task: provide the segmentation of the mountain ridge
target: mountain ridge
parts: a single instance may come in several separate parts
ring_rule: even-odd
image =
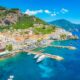
[[[57,20],[49,22],[49,24],[55,25],[59,27],[63,28],[67,30],[76,28],[80,28],[80,24],[76,24],[69,21],[65,19],[61,19]]]

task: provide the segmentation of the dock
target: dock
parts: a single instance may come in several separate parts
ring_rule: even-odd
[[[63,57],[59,56],[46,53],[38,52],[30,51],[28,50],[23,52],[27,52],[31,54],[38,55],[40,56],[45,55],[46,58],[49,58],[54,59],[60,61],[64,59]]]
[[[66,46],[54,45],[49,45],[49,46],[57,48],[65,48],[71,50],[76,50],[76,47],[72,46]]]
[[[0,59],[8,58],[9,57],[14,56],[20,52],[26,52],[28,54],[38,55],[39,57],[44,55],[46,57],[44,58],[49,58],[54,59],[60,61],[64,59],[63,57],[57,55],[53,55],[48,53],[43,53],[42,54],[43,50],[41,52],[41,50],[37,52],[30,50],[25,50],[23,51],[19,50],[15,50],[17,51],[13,51],[8,54],[0,56]]]

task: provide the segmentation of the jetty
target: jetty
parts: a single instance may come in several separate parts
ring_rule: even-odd
[[[36,55],[40,56],[44,55],[46,57],[44,58],[49,58],[54,59],[59,61],[65,59],[63,57],[59,56],[46,53],[38,52],[31,51],[29,50],[25,50],[27,51],[23,51],[25,52]]]
[[[18,50],[14,51],[8,53],[10,54],[7,54],[0,56],[0,59],[8,58],[9,57],[14,56],[20,52],[26,52],[26,54],[31,55],[32,54],[36,56],[34,59],[40,57],[41,57],[42,60],[42,57],[43,56],[45,56],[43,59],[45,58],[49,58],[54,59],[60,61],[64,59],[63,57],[57,55],[53,55],[48,53],[43,53],[42,54],[43,50],[41,50],[37,52],[30,50]],[[41,61],[41,60],[40,60],[40,61]]]
[[[54,45],[49,45],[49,46],[57,48],[64,48],[72,50],[76,50],[76,47],[72,46],[66,46]]]

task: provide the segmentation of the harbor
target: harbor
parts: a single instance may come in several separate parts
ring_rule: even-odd
[[[44,55],[46,57],[44,58],[49,58],[54,59],[60,61],[64,59],[65,58],[55,55],[54,55],[47,53],[38,52],[28,51],[23,51],[25,52],[36,55],[39,57]]]
[[[30,50],[26,50],[22,51],[20,50],[15,51],[6,53],[5,52],[5,56],[4,54],[0,56],[0,59],[8,58],[12,56],[14,56],[19,53],[22,52],[26,52],[27,55],[29,55],[33,54],[34,56],[34,58],[38,58],[39,59],[40,57],[40,61],[36,61],[39,62],[41,61],[45,58],[50,58],[54,60],[60,61],[64,59],[64,58],[60,56],[54,55],[47,53],[42,53],[42,51],[35,52]],[[43,56],[44,56],[44,57],[43,58]]]

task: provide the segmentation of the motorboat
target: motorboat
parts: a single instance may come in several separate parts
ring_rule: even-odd
[[[37,58],[41,55],[38,54],[37,53],[34,57],[35,60]]]
[[[41,55],[37,60],[37,63],[41,62],[46,56],[45,55]]]

